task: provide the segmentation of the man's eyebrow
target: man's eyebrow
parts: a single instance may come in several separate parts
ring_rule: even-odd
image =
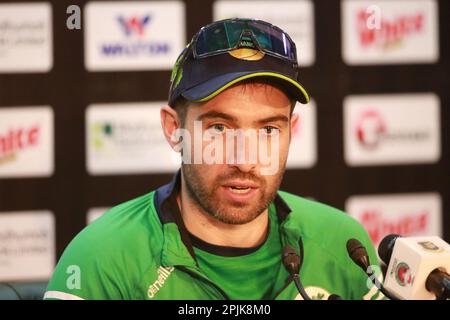
[[[273,116],[266,118],[255,121],[257,123],[265,123],[274,122],[278,121],[289,122],[289,118],[287,116],[283,115],[277,115]]]
[[[238,120],[234,117],[228,114],[222,112],[214,111],[209,111],[205,113],[198,116],[196,120],[199,121],[204,119],[213,118],[219,118],[230,121],[235,122]]]

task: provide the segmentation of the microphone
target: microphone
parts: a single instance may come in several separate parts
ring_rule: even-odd
[[[361,242],[356,239],[351,238],[347,242],[347,251],[352,261],[360,267],[376,287],[380,290],[383,295],[392,300],[400,300],[388,292],[377,278],[376,279],[375,271],[370,265],[370,260],[366,249]]]
[[[404,238],[397,235],[389,235],[384,238],[380,244],[378,251],[380,258],[388,267],[386,275],[385,288],[389,290],[402,299],[427,300],[437,299],[440,300],[450,299],[450,276],[448,272],[450,271],[450,245],[438,237],[412,237]]]
[[[298,291],[304,300],[312,300],[307,294],[301,282],[299,275],[301,262],[301,258],[291,246],[286,245],[283,250],[283,255],[282,260],[284,265],[290,274],[296,286]]]
[[[401,236],[397,234],[390,234],[392,235],[385,236],[381,241],[379,244],[378,249],[378,253],[380,260],[380,265],[384,279],[386,278],[387,270],[388,265],[385,262],[389,263],[392,254],[392,250],[395,244],[396,239]]]
[[[312,300],[308,295],[305,290],[302,284],[299,276],[300,270],[302,263],[302,259],[291,246],[287,245],[283,248],[282,260],[284,265],[290,274],[295,284],[298,291],[304,300]],[[343,300],[340,296],[335,294],[331,294],[328,298],[328,300]],[[300,242],[301,248],[303,247],[302,242]]]
[[[378,254],[382,262],[386,264],[389,264],[395,244],[397,238],[401,237],[400,235],[396,234],[391,234],[386,236],[381,240],[381,241],[378,247]]]

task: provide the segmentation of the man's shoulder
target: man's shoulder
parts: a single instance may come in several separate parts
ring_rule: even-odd
[[[48,293],[45,298],[70,299],[76,297],[87,299],[131,299],[136,285],[148,273],[157,269],[163,240],[161,225],[153,204],[154,192],[150,193],[118,205],[110,209],[100,217],[82,230],[69,244],[60,259],[47,289]],[[80,274],[78,286],[67,284],[73,277],[72,272]]]
[[[279,191],[279,194],[292,211],[289,217],[294,225],[301,229],[301,233],[305,236],[312,239],[322,239],[319,241],[331,243],[339,238],[346,241],[351,238],[363,239],[367,238],[367,233],[360,223],[340,209],[331,206],[312,199],[306,198],[283,191]]]
[[[151,192],[113,207],[108,210],[98,218],[82,230],[71,242],[65,251],[72,253],[94,255],[97,257],[118,256],[118,254],[135,255],[142,251],[147,254],[152,252],[148,249],[157,248],[159,242],[162,242],[162,228],[157,214],[153,204],[154,192]]]

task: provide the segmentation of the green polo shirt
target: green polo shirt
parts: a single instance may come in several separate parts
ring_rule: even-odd
[[[341,211],[321,203],[280,191],[269,207],[270,230],[264,243],[248,252],[237,252],[231,247],[231,256],[201,245],[186,231],[174,195],[180,184],[180,173],[178,171],[171,183],[142,196],[114,207],[78,234],[66,248],[57,265],[48,286],[44,299],[251,299],[300,299],[298,292],[281,260],[282,248],[288,244],[304,257],[300,275],[307,293],[314,299],[325,299],[331,294],[338,294],[344,299],[373,299],[382,297],[375,287],[368,285],[366,275],[349,258],[346,249],[346,242],[351,238],[356,238],[364,244],[368,251],[372,264],[377,264],[377,257],[368,235],[358,222]]]

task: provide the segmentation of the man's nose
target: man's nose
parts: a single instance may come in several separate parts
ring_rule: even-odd
[[[247,133],[247,134],[241,131],[237,133],[234,139],[234,148],[231,149],[233,150],[227,149],[233,153],[228,155],[228,159],[230,160],[229,165],[238,169],[242,172],[249,172],[255,170],[257,166],[257,161],[258,159],[257,154],[258,146],[256,145],[257,141]]]
[[[254,171],[255,171],[256,167],[256,164],[231,164],[230,167],[233,167],[238,169],[239,171],[247,173]]]

